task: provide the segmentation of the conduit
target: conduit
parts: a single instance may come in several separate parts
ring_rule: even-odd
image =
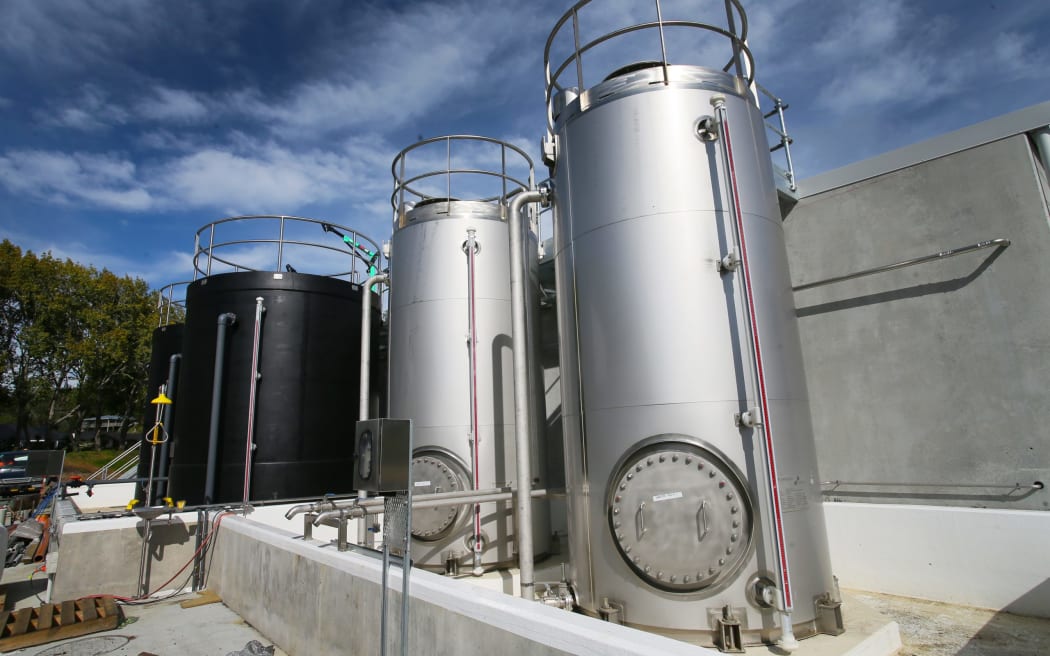
[[[228,327],[236,324],[237,316],[232,313],[223,313],[218,316],[211,411],[209,431],[208,452],[204,498],[205,504],[210,504],[214,502],[216,463],[218,451],[219,425],[222,411],[222,392],[224,376],[225,357]]]
[[[772,515],[774,545],[776,553],[780,583],[781,603],[780,609],[782,630],[778,645],[789,652],[799,646],[793,632],[791,613],[792,609],[792,597],[781,506],[771,418],[768,401],[760,335],[750,269],[731,138],[731,133],[724,96],[716,95],[711,98],[721,129],[721,148],[727,176],[733,226],[736,240],[740,249],[740,268],[747,305],[748,322],[755,375],[760,406],[760,417],[751,417],[751,425],[763,432],[763,453],[765,460]]]

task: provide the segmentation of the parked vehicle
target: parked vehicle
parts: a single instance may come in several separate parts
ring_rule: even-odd
[[[21,492],[39,488],[40,480],[29,477],[27,473],[27,468],[29,457],[29,451],[8,451],[0,453],[0,492],[5,494]]]

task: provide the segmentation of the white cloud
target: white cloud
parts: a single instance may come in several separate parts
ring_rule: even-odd
[[[14,194],[24,194],[62,205],[85,204],[122,211],[141,211],[151,208],[154,198],[138,181],[134,162],[116,156],[79,153],[70,154],[37,150],[14,150],[0,157],[0,183]]]
[[[80,89],[76,98],[61,106],[54,106],[49,110],[38,112],[37,116],[43,122],[49,125],[85,131],[94,131],[125,123],[128,119],[128,112],[120,106],[109,101],[109,94],[98,86],[91,84],[85,84]]]
[[[152,96],[141,100],[135,107],[136,113],[140,118],[161,122],[172,122],[185,123],[198,121],[209,115],[209,108],[199,94],[179,89],[175,89],[159,86],[154,89]]]

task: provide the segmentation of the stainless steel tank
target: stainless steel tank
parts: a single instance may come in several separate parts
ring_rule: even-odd
[[[525,153],[513,145],[482,137],[452,136],[422,141],[402,151],[393,161],[395,188],[392,198],[395,215],[390,254],[390,354],[389,397],[390,417],[411,418],[414,431],[413,478],[415,494],[515,486],[516,474],[512,362],[512,335],[507,196],[532,185],[532,163]],[[460,568],[480,570],[512,564],[515,560],[513,503],[509,501],[413,511],[413,554],[420,566],[457,572]],[[535,552],[546,552],[549,540],[549,521],[545,503],[536,503],[533,516]],[[543,487],[541,444],[533,450],[534,486]],[[535,304],[536,276],[533,262],[532,287]]]
[[[553,180],[558,318],[572,581],[582,611],[707,644],[724,644],[736,621],[746,644],[779,638],[784,619],[775,609],[784,605],[774,517],[781,519],[795,635],[836,632],[837,594],[830,566],[801,351],[777,197],[762,115],[751,89],[751,60],[744,42],[746,18],[734,0],[729,21],[720,26],[659,16],[659,2],[650,24],[656,61],[624,67],[586,89],[561,82],[563,71],[595,77],[580,59],[595,43],[583,43],[574,31],[586,2],[578,3],[556,26],[547,45],[549,132],[543,149]],[[668,62],[664,30],[694,28],[726,40],[727,57],[712,68]],[[551,62],[551,44],[562,29],[572,32],[573,52],[564,63]],[[763,445],[768,433],[775,447],[775,476],[770,476]],[[757,376],[751,326],[757,330],[763,376]],[[749,280],[745,280],[738,226],[747,249]],[[732,138],[731,170],[724,150],[726,122]],[[724,97],[724,117],[716,111],[717,97]]]

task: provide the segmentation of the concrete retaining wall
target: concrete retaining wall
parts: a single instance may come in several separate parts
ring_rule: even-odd
[[[71,519],[63,521],[60,534],[57,561],[49,555],[49,574],[52,578],[51,599],[56,602],[97,594],[136,595],[144,522],[134,516],[121,518],[78,521]],[[154,519],[148,568],[149,592],[154,592],[190,560],[195,549],[196,512]],[[167,589],[178,587],[190,576],[191,568],[186,568]]]
[[[234,516],[223,519],[207,585],[219,593],[227,605],[289,654],[313,656],[380,653],[381,560],[369,554],[337,551],[329,546],[303,542],[302,538]],[[411,575],[409,653],[466,656],[490,656],[494,654],[554,655],[559,654],[674,656],[717,654],[713,651],[552,608],[415,569]],[[400,599],[401,573],[394,569],[390,578],[390,653],[400,653],[398,640]]]

